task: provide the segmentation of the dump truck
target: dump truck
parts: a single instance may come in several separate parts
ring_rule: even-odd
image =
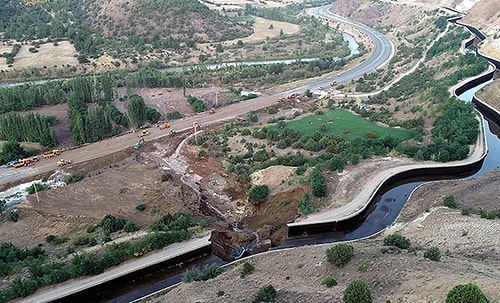
[[[136,149],[136,150],[141,148],[141,147],[145,141],[144,138],[142,138],[134,145],[134,149]]]
[[[336,86],[337,85],[337,81],[333,81],[331,84],[331,86]]]
[[[159,127],[161,130],[166,129],[170,127],[170,124],[167,122],[164,123],[159,126]]]
[[[14,168],[18,168],[21,167],[26,166],[29,160],[30,159],[20,159],[12,165]]]
[[[71,163],[71,160],[68,160],[62,159],[58,161],[56,162],[58,163],[56,163],[58,167],[61,167]]]
[[[147,130],[141,130],[143,131],[139,133],[138,136],[138,137],[142,137],[150,135],[149,131]]]
[[[58,150],[54,150],[46,152],[43,155],[44,158],[49,158],[60,155],[60,151]]]
[[[211,114],[215,113],[215,109],[213,108],[212,107],[209,111],[210,115]]]

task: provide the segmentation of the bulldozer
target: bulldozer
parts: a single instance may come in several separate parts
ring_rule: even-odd
[[[150,135],[149,131],[145,130],[142,130],[142,132],[138,134],[138,137],[142,137]]]
[[[58,161],[56,162],[58,163],[56,163],[58,167],[60,167],[64,166],[68,164],[71,164],[71,160],[68,160],[62,159]]]

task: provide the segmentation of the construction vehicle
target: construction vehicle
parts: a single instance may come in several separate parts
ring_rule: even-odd
[[[331,86],[336,86],[338,84],[337,81],[335,81],[331,83]]]
[[[167,122],[164,123],[159,126],[159,128],[162,130],[170,127],[170,124]]]
[[[26,166],[29,160],[30,159],[19,159],[17,162],[12,165],[14,168],[18,168],[21,167]]]
[[[71,160],[68,160],[62,159],[56,162],[57,166],[61,167],[67,165],[67,164],[71,164]]]
[[[142,130],[142,132],[138,134],[138,137],[142,137],[150,135],[150,134],[148,130]]]
[[[43,155],[44,158],[49,158],[60,155],[60,151],[58,150],[54,150],[46,152]]]
[[[278,102],[283,102],[287,99],[284,97],[280,97],[278,100]]]
[[[10,165],[13,167],[18,168],[24,166],[30,166],[38,162],[38,158],[39,157],[35,156],[30,159],[26,158],[27,159],[19,159],[15,161]]]
[[[135,150],[142,148],[140,147],[144,144],[145,140],[146,139],[142,138],[134,145],[134,149],[137,149]]]
[[[211,114],[215,113],[215,109],[213,108],[212,107],[209,111],[210,115]]]
[[[288,98],[289,99],[293,99],[297,97],[297,94],[295,93],[293,93],[289,95]]]

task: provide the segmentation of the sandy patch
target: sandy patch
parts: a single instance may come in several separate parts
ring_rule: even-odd
[[[41,44],[37,53],[31,53],[28,49],[34,46],[30,45],[23,45],[15,58],[12,68],[17,69],[21,69],[29,66],[38,68],[60,66],[69,64],[72,65],[77,65],[78,63],[76,56],[78,53],[74,48],[74,46],[67,41],[60,41],[56,47],[51,43]]]

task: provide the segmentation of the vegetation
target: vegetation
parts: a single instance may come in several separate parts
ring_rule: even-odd
[[[348,244],[342,243],[334,246],[328,249],[326,253],[327,259],[327,261],[333,264],[338,267],[342,267],[349,262],[353,255],[354,247]]]
[[[351,282],[344,291],[343,298],[343,303],[371,303],[372,301],[371,291],[367,284],[363,280],[356,279]]]
[[[326,182],[322,173],[319,167],[315,167],[312,171],[310,175],[310,183],[312,188],[312,192],[314,196],[318,197],[322,197],[326,196],[327,191],[327,187]]]
[[[454,209],[458,208],[458,206],[455,200],[453,195],[449,195],[443,199],[443,203],[446,207]]]
[[[54,130],[52,126],[56,121],[56,117],[46,116],[41,116],[37,114],[29,113],[23,116],[16,113],[9,113],[0,117],[0,140],[6,140],[14,142],[20,142],[24,141],[29,142],[39,142],[42,146],[49,147],[55,145],[57,141]]]
[[[469,284],[457,285],[447,293],[446,303],[488,303],[490,302],[477,285],[471,283]]]
[[[195,281],[205,281],[215,277],[219,275],[224,271],[222,269],[218,264],[214,263],[210,263],[212,264],[207,264],[199,267],[195,267],[186,271],[183,275],[183,281],[187,283],[189,283]]]
[[[252,264],[248,262],[244,262],[242,268],[240,275],[241,278],[243,278],[250,274],[255,270],[255,266]]]
[[[259,289],[259,291],[255,294],[254,298],[253,303],[266,302],[274,302],[276,297],[277,292],[276,291],[274,287],[270,284],[267,285]]]
[[[332,277],[331,276],[327,276],[321,280],[321,285],[325,285],[326,287],[330,288],[337,285],[338,284],[336,280]]]
[[[437,247],[431,247],[424,252],[424,257],[433,261],[439,262],[441,258],[441,253],[439,248]]]
[[[269,189],[267,185],[256,185],[251,188],[251,189],[249,193],[249,200],[252,204],[257,205],[265,201],[269,193]]]
[[[310,204],[309,201],[309,194],[307,193],[305,193],[303,198],[299,201],[299,210],[300,210],[302,214],[307,215],[313,212],[314,210],[314,205]]]
[[[64,182],[67,184],[75,183],[81,181],[84,177],[83,173],[74,173],[72,174],[71,174],[64,176]]]
[[[403,249],[407,249],[410,247],[411,243],[409,239],[399,234],[393,234],[384,238],[384,245],[387,246],[394,246]]]

